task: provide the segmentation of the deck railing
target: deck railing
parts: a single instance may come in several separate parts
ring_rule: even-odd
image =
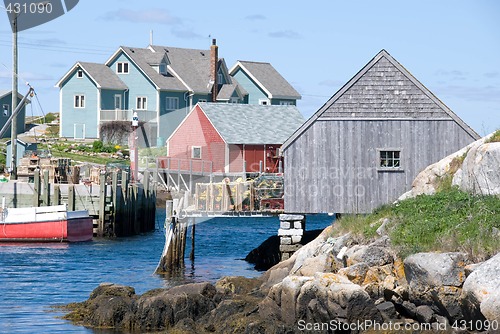
[[[107,121],[131,121],[134,110],[126,110],[116,109],[114,110],[101,110],[100,115],[100,121],[104,122]],[[143,122],[157,122],[157,111],[141,110],[136,110],[140,121]]]

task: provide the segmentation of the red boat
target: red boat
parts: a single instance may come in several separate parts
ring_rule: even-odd
[[[57,206],[18,208],[4,209],[0,216],[0,242],[24,242],[28,241],[39,242],[80,242],[92,240],[93,234],[93,221],[87,211],[67,211],[66,205],[59,205]]]

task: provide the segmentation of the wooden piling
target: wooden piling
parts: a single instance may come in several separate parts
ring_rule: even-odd
[[[43,175],[43,183],[42,187],[43,187],[42,201],[42,205],[45,206],[49,206],[50,204],[50,193],[49,176],[49,172],[48,170],[44,170]]]
[[[191,248],[190,255],[189,257],[191,261],[194,261],[195,257],[195,233],[196,223],[195,218],[191,218]]]
[[[40,204],[40,194],[41,184],[40,171],[38,170],[36,170],[34,174],[34,187],[33,205],[34,207],[38,207]]]

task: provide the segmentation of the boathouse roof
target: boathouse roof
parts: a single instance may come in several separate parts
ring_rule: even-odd
[[[199,103],[198,105],[227,144],[281,144],[303,124],[304,118],[296,106],[266,105],[227,104],[219,103]]]

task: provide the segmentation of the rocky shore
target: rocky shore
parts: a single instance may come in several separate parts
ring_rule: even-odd
[[[402,328],[422,328],[432,332],[464,333],[489,329],[489,333],[500,332],[500,254],[482,263],[470,263],[466,253],[422,253],[411,255],[403,261],[397,257],[383,228],[379,229],[381,236],[364,245],[349,234],[334,237],[335,227],[328,227],[313,241],[303,247],[289,259],[274,266],[259,278],[225,277],[215,283],[194,283],[167,289],[152,290],[142,295],[136,295],[132,287],[104,283],[94,290],[87,301],[68,305],[69,314],[65,317],[79,324],[95,328],[113,328],[128,332],[167,331],[171,333],[295,333],[312,332],[322,326],[320,332],[332,333],[347,332],[356,333],[382,329],[395,333]],[[389,224],[381,221],[381,226]]]
[[[417,253],[401,259],[389,238],[396,222],[383,218],[373,224],[377,237],[366,238],[350,233],[343,233],[334,225],[327,228],[288,259],[273,266],[259,278],[225,277],[215,283],[194,283],[167,289],[153,290],[137,296],[133,288],[105,283],[95,289],[87,301],[67,305],[67,318],[79,324],[95,328],[112,328],[124,332],[166,331],[170,333],[392,333],[462,333],[477,332],[500,333],[500,254],[492,253],[485,261],[477,263],[465,252]],[[490,143],[487,137],[427,168],[415,180],[412,190],[400,199],[435,193],[445,179],[463,190],[479,196],[500,194],[500,142]],[[276,249],[277,241],[270,239],[248,257],[260,260],[259,266],[270,266],[277,261]],[[487,231],[498,233],[497,224]],[[490,215],[499,215],[497,208]]]

